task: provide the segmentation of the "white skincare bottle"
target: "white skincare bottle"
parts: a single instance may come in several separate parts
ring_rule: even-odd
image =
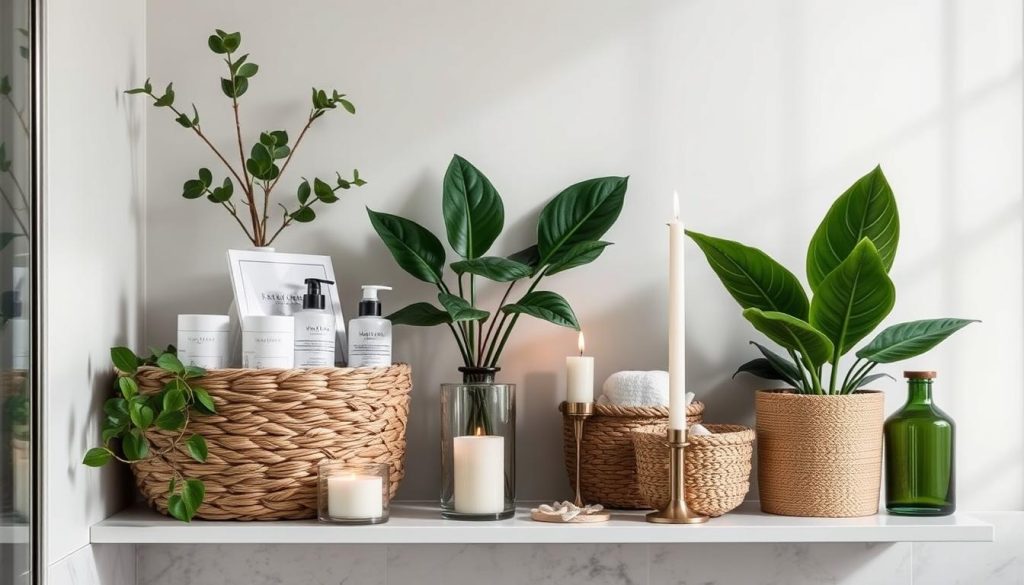
[[[364,285],[362,299],[359,304],[359,317],[350,320],[348,335],[348,367],[391,367],[392,333],[392,322],[381,317],[381,304],[378,298],[378,290],[392,290],[390,286]]]
[[[335,318],[333,312],[326,310],[326,300],[320,285],[334,285],[333,281],[314,278],[306,278],[305,282],[307,290],[303,297],[302,309],[294,314],[294,363],[296,368],[333,367],[335,352]]]

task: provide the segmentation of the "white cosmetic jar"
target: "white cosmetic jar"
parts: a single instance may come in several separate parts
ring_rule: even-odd
[[[261,369],[266,368],[277,368],[288,369],[294,367],[294,319],[290,316],[248,316],[242,319],[242,362],[243,368]]]
[[[180,314],[177,318],[177,343],[178,357],[183,364],[196,366],[206,369],[218,369],[228,367],[231,337],[230,320],[227,315]]]

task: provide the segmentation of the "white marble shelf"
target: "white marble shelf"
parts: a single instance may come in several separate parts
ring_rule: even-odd
[[[993,527],[962,512],[946,517],[918,518],[881,515],[851,519],[800,518],[767,515],[760,512],[756,502],[748,502],[733,512],[702,525],[687,526],[649,524],[639,512],[616,512],[609,523],[586,525],[547,524],[530,521],[528,507],[520,508],[514,518],[495,522],[472,522],[443,520],[435,506],[415,503],[397,503],[392,505],[390,522],[372,526],[345,526],[319,523],[315,520],[264,522],[195,521],[185,524],[143,508],[128,509],[91,527],[91,543],[265,544],[367,544],[393,543],[398,544],[434,543],[442,544],[487,543],[761,543],[955,541],[993,541]]]

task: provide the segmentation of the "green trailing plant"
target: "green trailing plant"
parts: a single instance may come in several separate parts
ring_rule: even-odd
[[[205,462],[209,453],[204,436],[188,432],[189,422],[193,416],[216,414],[216,407],[208,391],[195,382],[207,373],[203,368],[183,365],[177,357],[175,348],[171,345],[165,350],[152,352],[150,356],[143,358],[123,346],[111,348],[111,358],[117,372],[114,396],[105,401],[102,429],[102,446],[89,449],[84,457],[83,464],[97,468],[115,460],[128,464],[152,457],[158,457],[169,463],[174,461],[166,456],[176,450],[186,452],[194,461]],[[173,517],[186,522],[190,521],[203,501],[205,494],[205,486],[202,480],[184,477],[180,470],[172,468],[172,476],[168,485],[168,510]],[[140,394],[136,376],[140,366],[156,366],[171,377],[159,393]],[[160,451],[152,449],[145,433],[155,431],[169,434],[172,438],[170,445]]]
[[[557,325],[579,330],[578,320],[567,300],[555,292],[537,289],[543,279],[596,260],[610,243],[600,240],[620,215],[627,187],[628,177],[605,177],[586,180],[568,187],[552,199],[539,214],[536,244],[507,257],[486,255],[504,227],[504,206],[500,196],[487,177],[465,159],[455,154],[445,174],[442,192],[442,210],[448,242],[457,259],[449,265],[450,275],[445,272],[446,252],[439,238],[412,220],[368,209],[369,220],[399,266],[414,277],[437,287],[437,304],[418,301],[386,317],[396,325],[429,326],[445,325],[452,332],[466,368],[496,368],[512,331],[521,315],[536,317]],[[478,307],[478,279],[489,280],[506,286],[503,296],[493,312]],[[517,286],[526,290],[510,303]]]
[[[835,201],[811,239],[807,253],[806,272],[812,295],[809,299],[798,277],[760,250],[735,242],[687,230],[687,234],[699,247],[725,287],[743,309],[743,316],[760,332],[787,351],[783,356],[760,344],[752,342],[762,355],[737,369],[767,379],[784,381],[803,394],[849,394],[886,374],[871,373],[875,366],[904,360],[926,352],[974,320],[949,318],[914,321],[889,326],[856,352],[855,362],[842,374],[840,361],[884,320],[895,304],[895,287],[888,274],[895,258],[900,229],[895,196],[879,166],[857,181]]]
[[[254,246],[270,246],[281,232],[294,222],[307,223],[316,220],[315,203],[331,204],[339,200],[337,192],[366,184],[355,169],[349,178],[337,173],[335,179],[302,179],[295,191],[296,202],[290,206],[277,202],[283,213],[276,229],[270,225],[271,196],[310,127],[325,114],[340,107],[350,114],[355,114],[355,107],[345,94],[313,88],[310,108],[305,123],[292,144],[285,130],[268,130],[260,132],[259,139],[246,152],[239,112],[239,101],[260,69],[246,54],[239,54],[241,34],[217,30],[208,39],[208,46],[213,53],[223,56],[228,75],[220,80],[221,92],[231,100],[237,146],[237,162],[233,164],[204,132],[196,106],[178,109],[172,82],[158,95],[149,79],[140,87],[127,90],[127,94],[142,94],[148,96],[155,108],[164,108],[173,113],[178,124],[193,133],[208,147],[229,173],[222,181],[216,180],[210,168],[200,168],[195,176],[184,183],[182,195],[187,199],[205,198],[230,214]]]

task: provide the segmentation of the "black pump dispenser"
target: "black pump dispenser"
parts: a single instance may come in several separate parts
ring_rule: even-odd
[[[390,286],[374,285],[365,285],[361,287],[363,291],[363,295],[358,307],[360,317],[368,316],[379,317],[382,315],[382,305],[378,298],[378,291],[383,290],[392,290]]]
[[[308,278],[304,281],[307,286],[307,290],[303,297],[302,309],[314,309],[323,310],[326,306],[325,296],[321,291],[321,284],[329,284],[334,285],[333,281],[315,278]]]

